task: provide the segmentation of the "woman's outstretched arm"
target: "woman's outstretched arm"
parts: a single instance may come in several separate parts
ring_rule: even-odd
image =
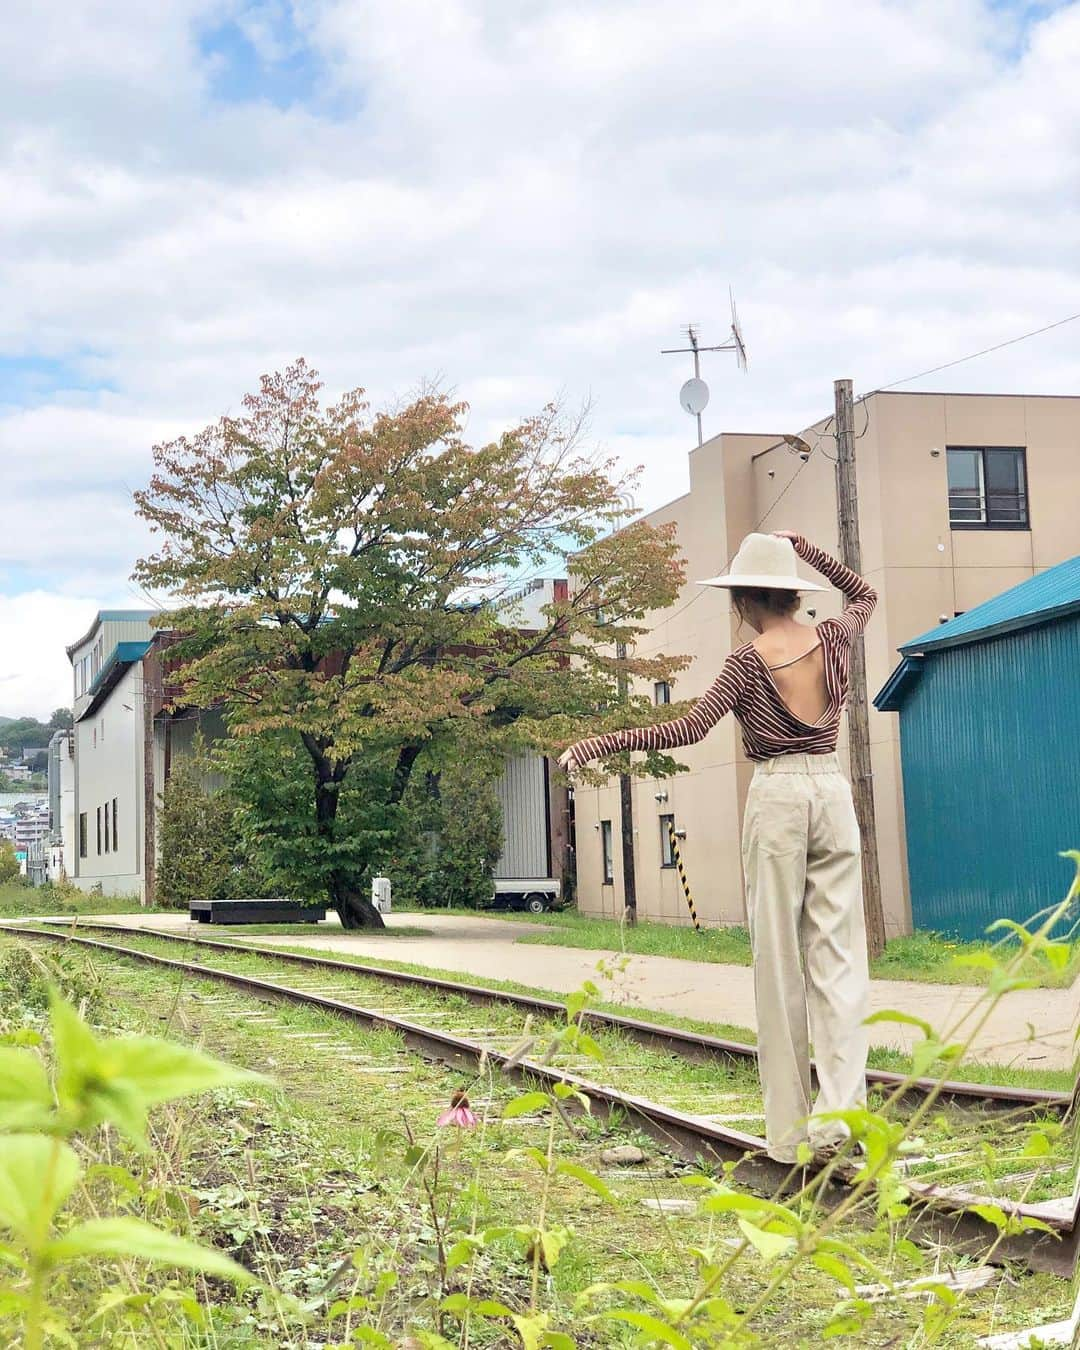
[[[687,714],[679,718],[645,727],[615,731],[579,741],[567,749],[558,760],[563,768],[580,766],[624,750],[665,750],[699,742],[718,721],[735,706],[745,684],[745,673],[740,664],[733,656],[729,656],[720,674],[702,697],[696,701]]]

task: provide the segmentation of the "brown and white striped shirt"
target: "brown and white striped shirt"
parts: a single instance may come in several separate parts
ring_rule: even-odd
[[[841,590],[849,602],[841,617],[818,622],[816,630],[823,652],[828,704],[821,718],[812,725],[801,721],[784,703],[767,664],[751,642],[732,652],[715,681],[684,717],[650,726],[613,732],[580,741],[574,748],[574,760],[581,765],[623,750],[665,750],[699,742],[726,713],[732,711],[740,724],[745,751],[749,760],[762,761],[788,754],[827,754],[836,750],[840,720],[848,689],[851,642],[864,629],[876,605],[877,593],[856,573],[801,537],[792,540],[797,554]]]

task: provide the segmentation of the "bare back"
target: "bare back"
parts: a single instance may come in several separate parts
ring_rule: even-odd
[[[800,721],[809,726],[815,726],[829,709],[829,697],[826,681],[824,650],[815,628],[792,621],[790,625],[770,629],[757,637],[751,645],[766,667],[782,702]]]

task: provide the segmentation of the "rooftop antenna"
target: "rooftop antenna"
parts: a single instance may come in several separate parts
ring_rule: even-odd
[[[662,354],[679,354],[692,353],[694,361],[694,376],[683,384],[680,390],[680,402],[685,411],[696,417],[699,447],[703,442],[701,415],[709,401],[709,389],[705,381],[700,378],[700,354],[704,352],[735,351],[738,368],[745,372],[748,365],[747,353],[737,315],[733,294],[729,287],[729,298],[731,310],[731,336],[727,343],[711,346],[700,345],[697,326],[693,324],[687,326],[686,333],[690,345],[686,348],[662,349]]]

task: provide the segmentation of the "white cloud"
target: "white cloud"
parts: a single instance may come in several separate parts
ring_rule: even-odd
[[[471,431],[478,438],[561,392],[572,406],[590,399],[595,436],[628,463],[645,464],[641,501],[652,505],[682,492],[693,425],[675,403],[689,364],[658,354],[693,319],[713,341],[726,337],[728,283],[734,284],[752,357],[745,379],[726,357],[710,358],[706,430],[800,427],[829,407],[832,378],[849,374],[865,390],[1080,309],[1074,216],[1079,186],[1080,3],[1020,12],[979,0],[871,0],[860,6],[801,0],[664,3],[660,0],[550,0],[526,8],[483,0],[291,0],[292,25],[282,25],[287,0],[40,1],[7,14],[0,63],[0,355],[43,354],[109,386],[106,393],[58,393],[24,409],[0,387],[5,522],[0,568],[43,579],[53,597],[86,593],[133,603],[125,581],[146,539],[130,512],[130,490],[149,474],[149,445],[233,409],[262,372],[304,353],[334,388],[363,383],[378,402],[439,376],[472,402]],[[271,63],[292,55],[301,34],[321,64],[312,108],[217,102],[222,65],[199,52],[198,30],[230,18]],[[931,387],[1072,391],[1076,332],[1067,328],[934,379]],[[2,674],[36,667],[37,640],[4,647]]]
[[[14,596],[0,595],[0,649],[4,654],[0,675],[0,706],[6,716],[38,716],[45,719],[57,707],[70,706],[72,699],[72,673],[64,648],[79,638],[88,628],[99,606],[95,599],[58,596],[40,591],[30,591]]]

